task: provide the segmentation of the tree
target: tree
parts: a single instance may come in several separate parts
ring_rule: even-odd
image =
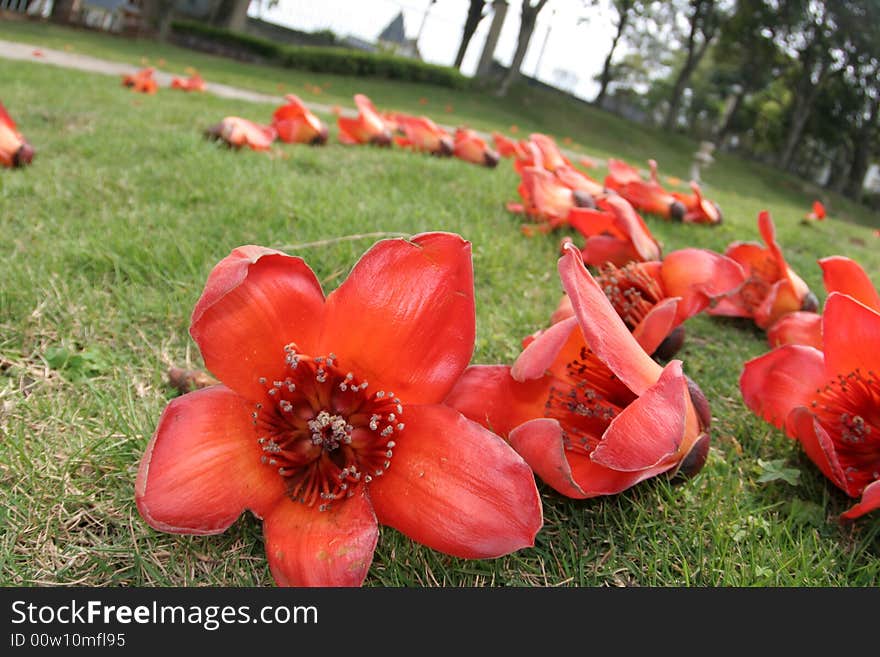
[[[721,16],[716,0],[689,0],[690,11],[688,30],[685,46],[685,59],[676,77],[669,99],[669,107],[664,122],[664,128],[670,130],[674,127],[678,117],[682,96],[691,76],[708,49],[718,32]]]
[[[143,14],[145,22],[152,28],[156,30],[159,39],[163,41],[167,40],[170,34],[173,15],[176,4],[176,0],[145,0],[143,7]]]
[[[522,0],[520,25],[517,44],[513,59],[509,68],[503,79],[497,92],[497,96],[506,96],[510,86],[520,75],[520,70],[536,25],[537,16],[546,5],[549,0],[539,0],[533,5],[531,0]]]
[[[218,0],[211,18],[211,23],[216,26],[225,28],[234,31],[244,31],[247,17],[247,13],[251,0]]]
[[[612,79],[612,61],[617,47],[627,28],[632,23],[631,19],[643,10],[643,4],[638,0],[612,0],[611,5],[616,11],[618,15],[615,35],[610,49],[605,59],[602,71],[599,77],[600,87],[599,91],[593,102],[597,106],[601,107],[607,93],[608,87]]]
[[[483,17],[483,11],[486,4],[486,0],[470,0],[467,17],[464,26],[461,40],[454,64],[455,68],[460,68],[470,42],[477,28]]]

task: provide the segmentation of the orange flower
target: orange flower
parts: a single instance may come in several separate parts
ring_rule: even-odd
[[[596,209],[585,207],[571,209],[566,221],[586,239],[581,255],[588,264],[599,266],[609,263],[619,266],[632,262],[659,260],[661,256],[661,248],[642,218],[627,200],[617,195],[605,195],[597,198]]]
[[[806,219],[812,220],[816,220],[821,221],[825,219],[827,215],[826,210],[824,206],[820,201],[817,200],[812,203],[812,211],[806,215]]]
[[[766,329],[786,313],[802,310],[813,311],[818,308],[818,300],[805,283],[787,264],[775,237],[775,228],[768,211],[761,211],[758,218],[758,226],[766,246],[751,242],[733,242],[726,250],[724,254],[741,264],[746,273],[746,281],[737,292],[722,300],[707,312],[711,315],[742,317],[752,318],[760,328]]]
[[[202,92],[206,91],[206,84],[203,78],[196,72],[195,72],[185,79],[176,77],[171,80],[171,88],[178,89],[189,92],[192,91]]]
[[[870,308],[880,312],[880,296],[867,274],[854,260],[841,256],[832,256],[818,260],[823,272],[823,282],[827,293],[839,292],[848,295]],[[776,347],[788,344],[799,344],[811,346],[821,350],[823,346],[821,317],[817,312],[797,311],[783,315],[767,329],[767,337],[771,346]]]
[[[146,67],[133,74],[127,74],[122,77],[122,85],[128,87],[132,90],[137,92],[149,94],[155,94],[158,89],[158,85],[153,76],[155,69],[151,67]]]
[[[656,180],[656,163],[651,159],[652,180],[644,181],[637,170],[622,161],[611,159],[608,164],[609,174],[605,180],[606,188],[614,190],[630,202],[635,209],[676,221],[683,221],[686,211],[684,205],[674,196],[663,188]]]
[[[474,131],[470,129],[459,127],[454,134],[453,155],[458,158],[472,163],[492,168],[496,166],[500,158],[498,153],[489,147],[485,141]]]
[[[394,126],[394,130],[399,133],[395,138],[395,142],[402,147],[407,147],[417,151],[443,156],[451,156],[453,152],[453,140],[446,130],[439,127],[430,118],[423,116],[414,116],[398,112],[384,114],[383,117],[387,123]]]
[[[575,315],[556,324],[529,343],[512,367],[497,365],[470,366],[446,400],[465,415],[506,437],[541,479],[563,495],[577,499],[618,493],[642,481],[663,473],[693,474],[702,468],[708,452],[710,415],[707,401],[697,386],[683,374],[681,361],[672,361],[664,368],[652,360],[624,324],[595,280],[587,272],[576,248],[568,246],[558,263],[559,274]]]
[[[778,428],[783,428],[788,436],[799,441],[806,454],[833,483],[851,497],[861,497],[861,501],[842,514],[843,518],[854,519],[880,507],[880,312],[847,295],[832,291],[828,298],[822,318],[823,350],[801,345],[785,345],[746,363],[740,379],[740,388],[746,405],[755,413]]]
[[[287,104],[280,106],[274,111],[272,125],[281,140],[288,143],[303,143],[317,145],[326,143],[329,132],[327,126],[307,108],[295,94],[289,94],[285,96]]]
[[[176,534],[220,534],[247,509],[262,520],[269,568],[279,586],[359,586],[369,570],[382,523],[436,550],[462,558],[493,558],[531,545],[542,524],[541,503],[532,473],[522,459],[499,438],[442,402],[470,361],[476,336],[470,244],[454,234],[430,233],[406,240],[385,240],[371,247],[337,289],[325,297],[315,273],[301,259],[257,246],[238,247],[215,267],[193,312],[190,330],[208,368],[222,383],[177,397],[166,407],[141,462],[135,486],[137,509],[152,528]]]
[[[544,168],[549,171],[553,172],[562,167],[573,168],[570,161],[562,154],[555,142],[550,136],[533,132],[523,146],[523,157],[514,162],[516,169],[521,172],[523,168],[532,167]]]
[[[340,142],[351,145],[360,144],[371,144],[381,146],[390,146],[392,139],[391,131],[383,120],[370,99],[362,94],[355,94],[354,99],[359,112],[356,118],[345,117],[340,112],[337,117],[337,122],[339,130],[338,137]]]
[[[672,196],[682,203],[685,208],[685,213],[682,219],[685,223],[694,223],[717,224],[721,223],[723,218],[722,213],[717,204],[703,197],[699,185],[695,182],[691,180],[690,184],[693,194],[688,194],[673,192]]]
[[[521,182],[517,189],[524,204],[510,203],[506,206],[511,212],[524,213],[534,221],[540,225],[540,230],[547,232],[569,222],[569,215],[575,207],[591,207],[595,203],[589,194],[576,191],[563,183],[555,174],[542,168],[534,167],[527,167],[520,170]]]
[[[229,147],[239,149],[246,146],[256,151],[265,151],[270,149],[272,143],[277,136],[274,127],[256,124],[246,119],[234,116],[224,117],[221,122],[209,128],[205,132],[206,137],[224,142]]]
[[[507,137],[499,132],[492,132],[493,141],[500,156],[505,158],[512,157],[519,159],[525,158],[526,156],[520,143]]]
[[[35,154],[33,147],[27,142],[18,130],[15,124],[2,103],[0,103],[0,164],[6,167],[22,167],[31,163]]]

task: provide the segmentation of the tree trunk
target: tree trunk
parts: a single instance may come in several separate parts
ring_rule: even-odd
[[[825,188],[836,193],[843,194],[846,185],[849,179],[849,173],[851,166],[851,156],[849,144],[843,143],[838,148],[832,161],[830,175]]]
[[[250,0],[220,0],[215,7],[211,21],[215,26],[220,27],[234,31],[244,31],[246,23],[247,11],[250,4]]]
[[[742,106],[744,100],[747,92],[745,85],[740,85],[736,94],[733,98],[732,103],[725,116],[714,137],[714,142],[720,147],[731,130],[737,113]]]
[[[538,5],[532,6],[529,0],[523,0],[517,46],[510,66],[500,85],[496,95],[502,97],[506,95],[511,85],[520,76],[520,69],[525,56],[536,25],[537,15],[546,4],[548,0],[539,0]]]
[[[460,45],[454,63],[454,68],[460,68],[470,42],[477,28],[483,17],[482,13],[486,3],[485,0],[471,0],[461,39]]]
[[[854,145],[854,150],[847,182],[845,186],[845,194],[857,201],[861,199],[864,180],[871,162],[873,141],[872,134],[877,128],[878,116],[880,112],[880,98],[875,98],[872,102],[870,108],[870,116],[860,131]]]
[[[663,124],[664,129],[672,130],[675,126],[678,116],[682,95],[692,74],[707,51],[717,31],[715,28],[707,29],[706,21],[714,10],[714,0],[696,1],[687,43],[687,56],[684,64],[676,79],[670,99],[669,108]],[[697,48],[697,34],[701,30],[703,34],[703,42]]]
[[[607,92],[608,86],[611,80],[611,69],[612,59],[619,41],[625,31],[629,18],[629,10],[631,3],[620,9],[618,28],[610,49],[604,63],[600,78],[600,89],[592,104],[601,107]]]
[[[814,103],[818,96],[827,73],[827,64],[823,62],[817,82],[813,84],[808,70],[799,86],[795,97],[791,120],[782,152],[779,159],[779,167],[785,170],[790,170],[793,158],[802,138],[804,129],[811,115]]]

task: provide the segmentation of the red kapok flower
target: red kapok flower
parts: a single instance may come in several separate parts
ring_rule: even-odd
[[[128,87],[133,91],[150,94],[155,94],[158,89],[158,85],[153,76],[155,69],[151,67],[146,67],[133,74],[127,74],[122,77],[122,85]]]
[[[526,167],[539,167],[554,172],[560,167],[571,167],[571,163],[560,151],[555,141],[549,136],[539,133],[532,133],[527,140],[523,149],[523,156],[515,162],[515,166],[519,172]]]
[[[817,220],[821,221],[825,219],[827,215],[826,210],[824,206],[820,201],[817,200],[813,202],[811,212],[806,215],[806,218],[812,220]]]
[[[854,519],[880,506],[880,313],[847,295],[835,292],[829,295],[822,318],[823,351],[803,345],[785,345],[746,363],[740,379],[740,388],[746,405],[754,412],[801,443],[807,455],[833,483],[851,497],[861,497],[861,501],[842,514],[843,518]]]
[[[446,400],[466,415],[504,436],[545,482],[564,495],[580,498],[619,493],[643,480],[665,472],[695,473],[703,466],[708,450],[709,406],[698,387],[683,374],[681,361],[671,361],[664,369],[652,360],[632,335],[584,266],[576,247],[568,246],[559,261],[559,273],[576,315],[549,327],[526,347],[512,368],[501,366],[471,366]]]
[[[591,196],[574,190],[562,182],[554,173],[539,167],[527,167],[520,170],[521,182],[517,190],[524,203],[521,204],[509,203],[506,208],[513,212],[524,213],[539,225],[545,231],[552,230],[567,223],[572,209],[581,206],[592,207],[594,202]]]
[[[458,158],[475,164],[493,168],[497,165],[500,158],[498,153],[494,149],[490,148],[483,138],[478,135],[474,130],[466,128],[458,127],[454,135],[453,155]]]
[[[167,405],[141,462],[136,484],[137,509],[153,528],[174,533],[209,534],[224,532],[246,508],[262,519],[268,560],[273,577],[281,585],[359,586],[367,573],[378,538],[378,523],[385,524],[436,550],[465,558],[493,558],[531,545],[542,523],[541,503],[530,468],[501,439],[442,403],[471,358],[475,332],[471,245],[454,234],[432,233],[406,240],[381,240],[362,257],[345,281],[325,298],[317,279],[303,260],[257,246],[238,247],[215,267],[194,310],[190,329],[208,368],[222,383],[181,396]]]
[[[440,156],[451,156],[453,152],[453,139],[446,131],[435,124],[430,118],[423,116],[413,116],[402,113],[392,113],[385,116],[386,120],[394,124],[396,131],[401,134],[394,139],[398,145],[418,151]]]
[[[718,224],[722,222],[723,216],[720,208],[716,203],[703,197],[701,188],[695,181],[691,181],[690,186],[692,190],[692,194],[673,192],[672,195],[685,206],[685,213],[681,221],[687,223],[695,223]]]
[[[606,187],[617,192],[624,198],[632,204],[635,209],[659,216],[668,219],[679,221],[683,219],[686,211],[684,205],[669,192],[662,188],[655,178],[656,164],[651,160],[652,174],[652,179],[648,181],[642,180],[637,171],[624,163],[612,159],[609,163],[609,174],[604,181]]]
[[[492,132],[492,137],[496,148],[500,156],[506,158],[513,157],[517,159],[521,159],[526,157],[524,150],[518,141],[513,140],[498,132]]]
[[[827,293],[839,292],[850,296],[872,309],[880,312],[880,295],[864,270],[854,260],[841,256],[829,256],[818,261],[823,271],[823,281]],[[817,312],[797,311],[782,316],[767,329],[767,337],[771,346],[776,347],[786,344],[799,344],[811,346],[821,350],[823,348],[821,316]]]
[[[351,145],[358,144],[370,144],[382,146],[391,145],[392,137],[391,131],[382,118],[370,99],[365,94],[355,94],[354,100],[359,112],[356,118],[347,117],[340,114],[336,117],[339,130],[338,137],[340,142]]]
[[[608,262],[621,266],[633,261],[646,261],[659,260],[661,256],[661,248],[642,218],[627,200],[616,194],[609,194],[596,199],[597,209],[577,208],[570,211],[567,218],[568,223],[586,238],[582,251],[583,260],[591,265],[600,266]]]
[[[285,96],[286,104],[279,107],[274,111],[272,125],[281,140],[287,143],[300,143],[318,145],[326,143],[328,136],[328,127],[305,106],[298,96],[291,94]]]
[[[7,167],[22,167],[31,163],[35,153],[33,148],[24,138],[18,130],[15,123],[8,113],[4,106],[0,102],[0,164]]]
[[[716,299],[742,284],[744,277],[742,269],[735,261],[709,250],[688,248],[671,252],[661,261],[633,262],[621,267],[608,263],[600,267],[594,278],[618,314],[646,352],[668,359],[678,350],[683,339],[683,322],[704,310]],[[575,314],[570,299],[565,295],[551,318],[553,324]]]
[[[741,264],[746,271],[746,281],[736,293],[722,300],[707,313],[715,315],[753,318],[759,328],[766,329],[785,314],[801,310],[814,311],[818,306],[818,300],[805,283],[787,264],[775,237],[775,228],[768,212],[763,210],[758,217],[759,230],[767,246],[751,242],[736,242],[729,245],[724,254]]]
[[[194,73],[187,78],[174,77],[171,82],[171,88],[189,92],[205,92],[207,88],[205,81],[198,73]]]
[[[277,135],[273,126],[264,126],[236,116],[230,116],[224,118],[217,124],[208,128],[204,133],[207,138],[224,142],[229,147],[239,149],[246,146],[256,151],[268,151]]]

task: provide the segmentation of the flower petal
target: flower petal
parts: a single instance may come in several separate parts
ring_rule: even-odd
[[[323,311],[324,297],[320,285],[312,271],[302,259],[256,246],[244,246],[234,250],[212,270],[204,290],[192,314],[190,333],[199,346],[207,368],[225,384],[248,399],[261,399],[266,392],[257,380],[262,376],[271,379],[285,371],[284,346],[294,341],[302,352],[311,353],[317,345]]]
[[[261,518],[285,493],[283,481],[272,469],[261,463],[262,454],[251,419],[252,406],[225,386],[213,386],[186,394],[171,401],[166,408],[141,460],[135,485],[135,497],[138,510],[151,527],[165,532],[195,534],[215,534],[224,531],[248,508]]]
[[[629,389],[639,396],[659,379],[662,368],[645,353],[616,312],[604,293],[584,266],[579,251],[570,244],[565,246],[565,253],[557,262],[564,289],[570,297],[582,332],[589,347]]]
[[[644,351],[648,354],[653,354],[664,340],[669,336],[676,324],[677,309],[681,299],[677,297],[663,299],[652,308],[631,332]]]
[[[660,260],[661,256],[661,248],[651,233],[648,227],[642,218],[628,201],[619,195],[609,195],[599,200],[599,207],[603,209],[610,209],[615,215],[617,229],[628,238],[642,261]]]
[[[608,263],[621,267],[631,262],[640,262],[642,259],[629,241],[606,235],[596,235],[586,239],[581,253],[585,263],[598,267]]]
[[[773,347],[778,347],[787,344],[799,344],[813,347],[821,351],[823,347],[822,332],[822,316],[814,312],[796,311],[782,316],[767,329],[768,342]]]
[[[880,374],[880,312],[875,311],[849,296],[834,292],[827,298],[823,315],[823,335],[826,369],[829,378],[834,378],[838,375],[846,375],[858,369],[864,372],[872,372]]]
[[[378,539],[378,523],[364,489],[358,494],[342,501],[335,502],[326,510],[320,512],[317,506],[308,506],[285,498],[280,501],[265,518],[263,525],[269,568],[279,586],[360,586],[365,578],[371,563]]]
[[[556,419],[538,418],[527,422],[517,427],[510,433],[509,442],[532,469],[538,477],[558,492],[571,498],[583,499],[588,496],[573,479],[571,469],[565,451],[561,427]]]
[[[397,529],[414,540],[444,553],[463,558],[487,558],[500,556],[534,544],[534,537],[543,524],[541,504],[532,472],[524,461],[502,439],[448,407],[441,405],[427,405],[406,408],[406,430],[397,442],[390,469],[370,483],[370,494],[379,522]]]
[[[849,295],[870,308],[880,312],[880,295],[871,280],[861,266],[853,260],[842,256],[832,256],[818,260],[823,272],[823,278],[825,287],[828,293],[837,292]]]
[[[793,438],[798,440],[810,459],[822,472],[828,479],[852,497],[857,497],[858,491],[848,490],[846,477],[835,450],[833,440],[807,407],[799,406],[792,410],[785,423],[786,433]]]
[[[745,282],[745,272],[737,262],[725,256],[706,249],[687,248],[671,252],[664,257],[660,271],[664,290],[668,296],[677,296],[683,298],[678,307],[677,324],[682,322],[705,309],[713,299],[734,291]]]
[[[557,357],[570,338],[574,339],[573,332],[579,332],[577,317],[571,316],[553,324],[530,342],[517,359],[510,371],[511,376],[518,381],[526,381],[543,377],[556,361]]]
[[[740,388],[745,404],[755,413],[778,428],[783,426],[789,413],[797,406],[808,406],[815,392],[828,382],[822,352],[811,347],[799,345],[786,345],[747,362],[740,377]]]
[[[880,508],[880,480],[878,480],[864,488],[862,495],[861,501],[842,514],[841,517],[849,520],[853,520],[873,510]]]
[[[645,391],[612,420],[599,443],[591,453],[592,462],[617,471],[631,472],[647,470],[663,464],[671,468],[675,463],[675,459],[669,459],[677,453],[684,439],[687,408],[688,386],[682,371],[681,361],[675,360],[666,366],[657,382]]]
[[[533,380],[521,382],[513,379],[510,373],[510,367],[499,365],[477,365],[468,367],[446,399],[444,403],[456,409],[466,417],[484,426],[504,438],[516,427],[526,421],[543,416],[545,403],[549,392],[548,383],[543,377]]]
[[[411,241],[393,239],[380,241],[361,258],[345,281],[327,297],[321,342],[325,353],[335,352],[342,366],[353,371],[360,378],[394,393],[406,403],[435,403],[444,399],[469,363],[474,347],[475,327],[474,290],[470,243],[455,234],[431,233],[414,237]]]

